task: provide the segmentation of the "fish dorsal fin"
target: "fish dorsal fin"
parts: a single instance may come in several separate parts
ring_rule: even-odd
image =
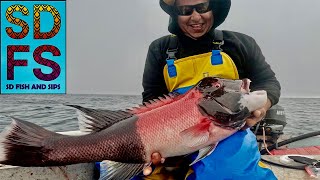
[[[180,131],[180,136],[181,136],[183,140],[183,144],[189,147],[196,147],[202,145],[208,141],[209,137],[209,133],[210,121],[205,119],[202,119],[200,123],[193,126],[181,132]]]
[[[130,109],[128,109],[126,110],[134,114],[139,114],[144,113],[151,110],[161,107],[174,102],[178,99],[176,98],[180,98],[184,97],[182,95],[180,96],[177,94],[170,94],[168,95],[163,95],[163,97],[161,97],[161,96],[156,99],[154,99],[144,103],[144,105],[139,105],[139,107],[134,107]]]
[[[116,123],[121,121],[130,117],[132,117],[133,114],[130,113],[125,111],[117,110],[118,111],[106,110],[96,109],[81,107],[83,106],[73,105],[66,105],[75,108],[78,110],[78,118],[79,128],[81,131],[88,132],[97,132],[104,129],[109,127]]]
[[[215,144],[210,146],[208,146],[199,150],[198,155],[195,160],[191,163],[190,162],[190,166],[191,166],[199,161],[200,161],[211,154],[215,149],[218,143]]]
[[[145,164],[132,164],[122,163],[111,161],[104,160],[106,161],[102,161],[100,165],[100,170],[101,172],[99,180],[128,180],[135,176],[141,172],[145,166]]]

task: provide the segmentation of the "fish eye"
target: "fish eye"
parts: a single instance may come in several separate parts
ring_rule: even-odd
[[[214,86],[212,87],[219,88],[221,87],[221,84],[218,82],[214,82],[212,85]]]

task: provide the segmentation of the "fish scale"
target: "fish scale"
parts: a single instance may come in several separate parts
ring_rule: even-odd
[[[79,163],[86,162],[99,161],[107,159],[119,162],[144,163],[145,161],[145,157],[143,147],[141,142],[136,134],[136,131],[134,127],[134,120],[129,119],[128,122],[124,122],[121,124],[116,124],[113,128],[114,130],[110,129],[103,130],[99,132],[85,136],[64,138],[56,142],[48,148],[52,149],[48,161],[59,161],[56,157],[62,157],[59,162],[64,163],[66,162],[71,163]],[[117,127],[117,126],[122,126],[122,129]],[[125,126],[121,125],[125,123]]]
[[[156,110],[151,114],[151,112],[143,113],[138,115],[139,119],[137,123],[137,131],[140,137],[143,144],[145,144],[146,154],[147,158],[151,157],[151,152],[159,152],[163,157],[167,157],[185,154],[186,148],[185,146],[179,146],[182,140],[180,134],[178,133],[199,123],[201,115],[196,105],[198,100],[189,96],[185,96],[184,98],[179,101],[166,106],[162,109]],[[155,137],[161,137],[155,141]],[[152,123],[150,123],[150,119],[152,119]],[[171,151],[167,151],[168,148]],[[176,154],[172,154],[173,151]],[[148,162],[151,159],[147,159]]]

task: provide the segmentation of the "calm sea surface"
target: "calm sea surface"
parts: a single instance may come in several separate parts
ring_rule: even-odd
[[[11,121],[9,116],[11,116],[32,122],[53,131],[62,131],[77,130],[78,128],[76,110],[70,107],[65,106],[64,104],[74,104],[94,108],[115,110],[128,108],[141,103],[141,96],[106,95],[0,95],[0,131],[2,131],[6,125],[10,124]],[[297,135],[320,130],[320,98],[282,98],[278,104],[285,108],[287,123],[288,123],[285,128],[285,134]]]

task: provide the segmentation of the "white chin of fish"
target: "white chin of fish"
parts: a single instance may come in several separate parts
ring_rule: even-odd
[[[243,108],[247,107],[250,112],[254,111],[263,107],[267,102],[267,92],[263,90],[258,90],[260,91],[255,91],[251,92],[248,94],[244,94],[240,100],[239,102]]]

